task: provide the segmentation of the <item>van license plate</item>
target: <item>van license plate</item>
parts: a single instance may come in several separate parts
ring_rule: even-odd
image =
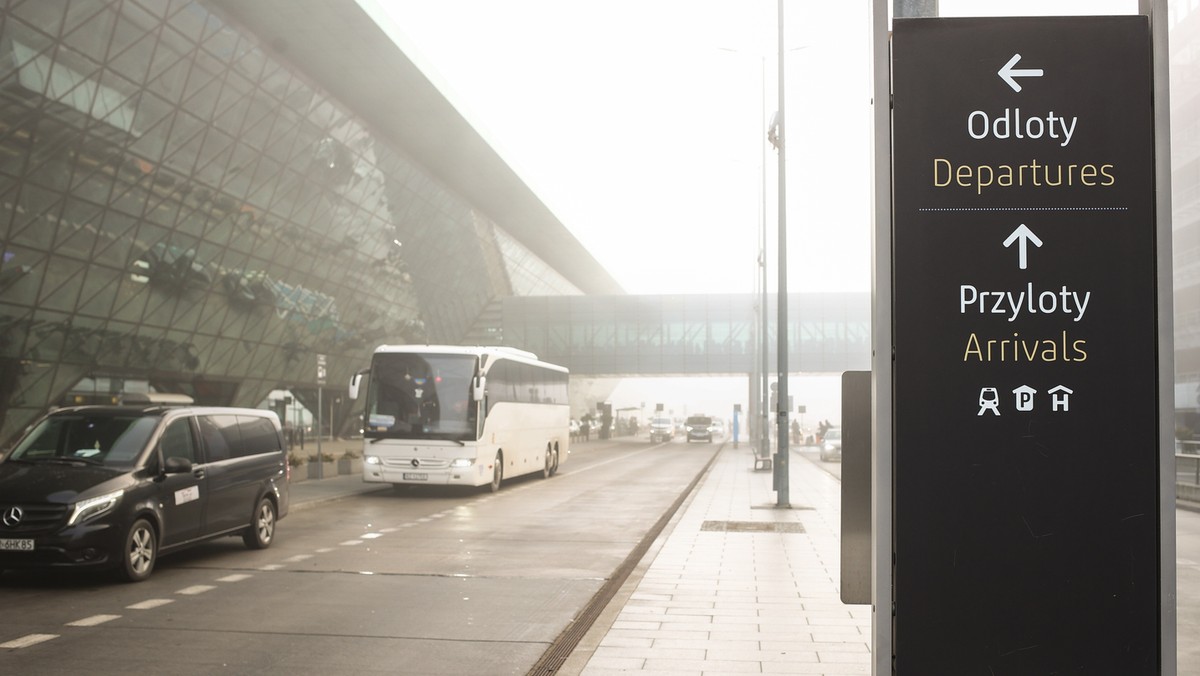
[[[428,480],[428,473],[403,473],[402,477],[405,480],[416,480],[423,481]]]
[[[0,551],[34,551],[34,539],[20,539],[0,538]]]

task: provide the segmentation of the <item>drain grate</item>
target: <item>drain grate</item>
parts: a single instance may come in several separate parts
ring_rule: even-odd
[[[806,533],[803,524],[794,522],[758,522],[736,521],[704,521],[701,527],[701,531],[760,533]]]

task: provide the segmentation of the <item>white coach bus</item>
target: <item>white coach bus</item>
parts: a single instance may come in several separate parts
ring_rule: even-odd
[[[374,351],[370,368],[355,375],[350,382],[349,397],[356,400],[363,375],[368,376],[364,416],[364,482],[488,486],[496,492],[504,479],[540,471],[545,478],[555,474],[569,452],[568,369],[540,361],[531,353],[510,348],[413,345],[382,345]]]

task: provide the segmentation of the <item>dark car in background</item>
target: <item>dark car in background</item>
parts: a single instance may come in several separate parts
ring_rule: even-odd
[[[250,549],[267,548],[273,541],[277,521],[288,513],[288,467],[279,419],[273,412],[260,409],[150,406],[69,407],[45,415],[26,432],[0,465],[0,570],[22,568],[112,568],[128,581],[142,581],[151,575],[158,556],[211,538],[239,534]]]
[[[713,438],[712,426],[713,422],[711,416],[698,415],[688,416],[685,422],[687,430],[687,442],[700,441],[712,442]]]

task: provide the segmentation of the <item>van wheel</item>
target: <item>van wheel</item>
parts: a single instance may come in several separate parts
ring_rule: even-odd
[[[503,478],[503,458],[502,454],[497,454],[494,461],[493,468],[493,477],[490,485],[490,491],[494,493],[499,491]]]
[[[243,531],[242,535],[245,546],[251,549],[265,549],[272,543],[277,520],[274,503],[264,496],[259,502],[255,510],[251,525]]]
[[[135,521],[126,534],[121,566],[119,571],[125,580],[131,582],[141,582],[148,578],[153,570],[157,555],[157,537],[154,529],[150,522],[142,517]]]

